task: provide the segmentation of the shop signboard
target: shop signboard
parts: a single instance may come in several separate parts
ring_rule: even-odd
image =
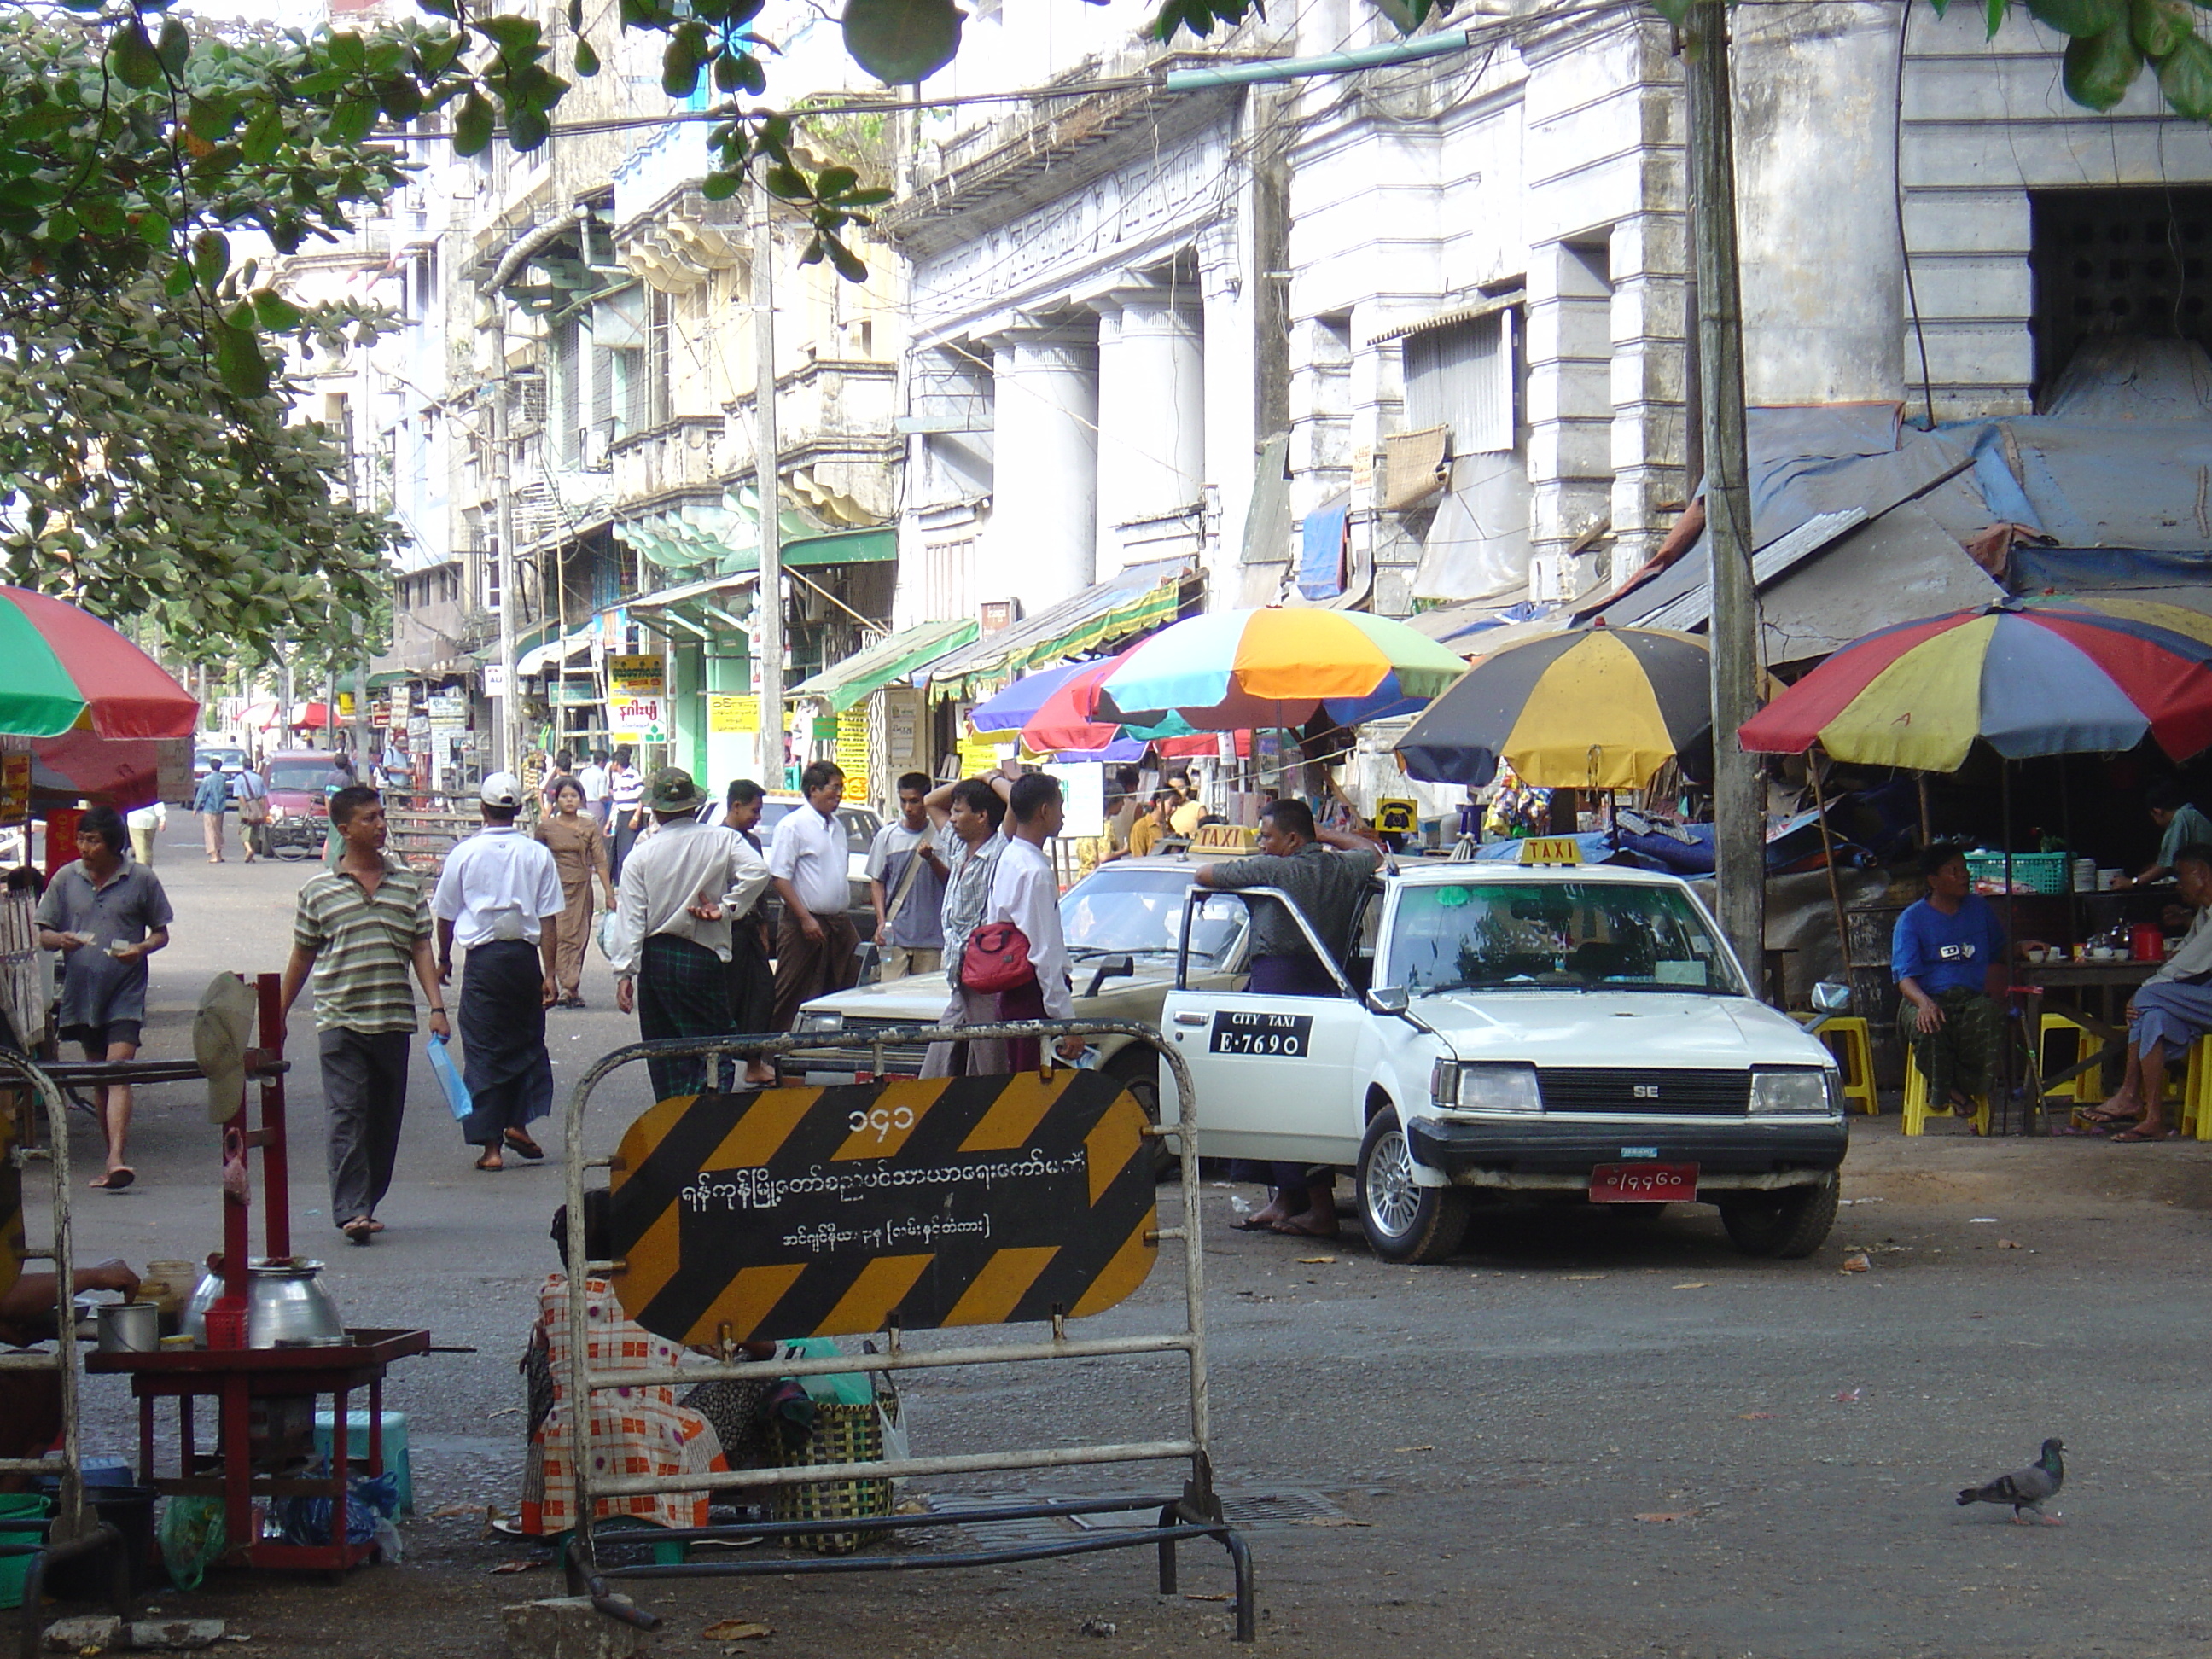
[[[31,817],[32,757],[27,753],[9,753],[0,757],[0,826],[14,827],[27,824]]]
[[[611,693],[608,702],[609,720],[614,742],[619,744],[663,744],[671,741],[664,698],[659,696],[617,691]]]
[[[641,696],[662,696],[666,691],[665,657],[659,653],[609,655],[605,663],[610,694]]]

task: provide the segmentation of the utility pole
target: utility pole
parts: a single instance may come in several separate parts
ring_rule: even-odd
[[[779,446],[775,404],[775,360],[771,199],[757,166],[752,179],[751,290],[755,325],[756,458],[759,558],[752,635],[754,686],[758,698],[760,783],[771,791],[783,788],[786,762],[783,716],[782,567],[780,534]]]
[[[278,694],[280,701],[278,720],[280,749],[290,749],[293,739],[292,714],[295,689],[292,655],[288,638],[279,635],[277,641],[280,666]]]
[[[495,386],[492,410],[492,441],[495,495],[495,565],[499,593],[498,639],[501,689],[497,701],[495,750],[492,769],[515,770],[519,757],[515,707],[515,604],[512,472],[507,402],[511,383],[503,368]],[[501,349],[504,356],[503,324]]]
[[[1759,682],[1752,531],[1745,436],[1743,347],[1726,0],[1694,0],[1682,33],[1687,88],[1692,238],[1698,300],[1697,330],[1712,599],[1710,642],[1718,921],[1747,969],[1764,989],[1765,804],[1758,760],[1740,749],[1737,731],[1757,710]]]

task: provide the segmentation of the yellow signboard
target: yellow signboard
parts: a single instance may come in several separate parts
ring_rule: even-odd
[[[1580,844],[1573,837],[1532,837],[1522,841],[1517,861],[1522,865],[1579,865],[1582,861]]]
[[[1416,833],[1419,828],[1417,801],[1403,799],[1385,799],[1376,801],[1372,828],[1381,833],[1406,835]]]
[[[666,692],[665,657],[659,653],[610,656],[605,661],[610,689],[613,693],[637,696],[659,696]]]
[[[32,757],[28,754],[18,752],[0,756],[0,825],[15,826],[27,824],[31,819]]]
[[[867,716],[864,708],[855,708],[838,715],[835,727],[835,760],[848,778],[860,784],[868,777],[870,758]]]
[[[711,734],[727,735],[757,733],[760,727],[758,696],[750,694],[710,693],[707,698],[708,730]],[[787,703],[783,709],[783,729],[787,732],[793,728],[793,709]]]

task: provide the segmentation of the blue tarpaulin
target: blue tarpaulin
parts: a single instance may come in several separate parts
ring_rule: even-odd
[[[1301,524],[1301,550],[1297,583],[1302,594],[1310,599],[1334,598],[1342,592],[1343,557],[1350,504],[1348,494],[1332,498],[1305,516]]]

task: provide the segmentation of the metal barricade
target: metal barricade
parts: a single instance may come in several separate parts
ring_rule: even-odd
[[[650,1059],[700,1058],[727,1077],[742,1055],[776,1056],[823,1047],[820,1034],[739,1035],[635,1042],[601,1056],[574,1086],[566,1114],[568,1365],[566,1429],[576,1521],[562,1558],[571,1594],[588,1594],[603,1613],[652,1629],[659,1620],[611,1595],[609,1580],[908,1570],[1000,1564],[1156,1545],[1162,1594],[1176,1590],[1176,1546],[1209,1537],[1226,1549],[1234,1573],[1236,1640],[1254,1640],[1255,1612],[1250,1553],[1212,1489],[1194,1090],[1182,1057],[1153,1027],[1133,1021],[1046,1020],[963,1026],[910,1026],[869,1032],[875,1087],[884,1086],[883,1051],[936,1042],[1036,1039],[1048,1074],[1055,1041],[1070,1036],[1128,1035],[1152,1046],[1174,1076],[1178,1119],[1148,1128],[1147,1137],[1173,1140],[1180,1153],[1182,1224],[1153,1231],[1146,1241],[1177,1242],[1183,1254],[1184,1328],[1178,1332],[1081,1339],[1068,1336],[1064,1312],[1054,1312],[1048,1340],[913,1351],[892,1326],[884,1353],[731,1362],[726,1342],[721,1363],[671,1370],[590,1370],[586,1278],[617,1264],[587,1261],[584,1201],[586,1170],[611,1167],[613,1158],[584,1157],[584,1122],[592,1091],[615,1070]],[[1188,1434],[1175,1438],[661,1476],[592,1477],[586,1440],[592,1395],[620,1389],[1075,1359],[1182,1353],[1188,1379]],[[609,1536],[630,1544],[783,1538],[828,1531],[886,1534],[924,1528],[1158,1510],[1157,1524],[1055,1540],[927,1555],[603,1565],[595,1511],[600,1499],[643,1494],[812,1486],[830,1482],[1158,1462],[1187,1462],[1189,1472],[1178,1494],[995,1504],[927,1512],[618,1532]]]
[[[0,1237],[9,1270],[0,1273],[0,1291],[14,1285],[24,1261],[50,1261],[56,1275],[56,1340],[53,1352],[0,1352],[0,1372],[52,1371],[56,1375],[62,1430],[62,1458],[0,1457],[0,1474],[57,1476],[59,1486],[52,1520],[0,1522],[0,1555],[31,1555],[19,1618],[20,1654],[33,1659],[40,1649],[40,1595],[46,1566],[106,1550],[111,1558],[110,1595],[118,1613],[127,1611],[128,1568],[120,1530],[91,1516],[85,1505],[82,1474],[80,1372],[76,1351],[66,1097],[55,1081],[14,1050],[0,1049],[0,1079],[8,1088],[29,1087],[45,1109],[49,1145],[43,1148],[7,1146],[9,1189],[19,1200],[23,1165],[42,1160],[52,1167],[52,1242],[49,1248],[14,1249],[9,1237]],[[12,1217],[0,1214],[0,1230],[13,1235]]]

